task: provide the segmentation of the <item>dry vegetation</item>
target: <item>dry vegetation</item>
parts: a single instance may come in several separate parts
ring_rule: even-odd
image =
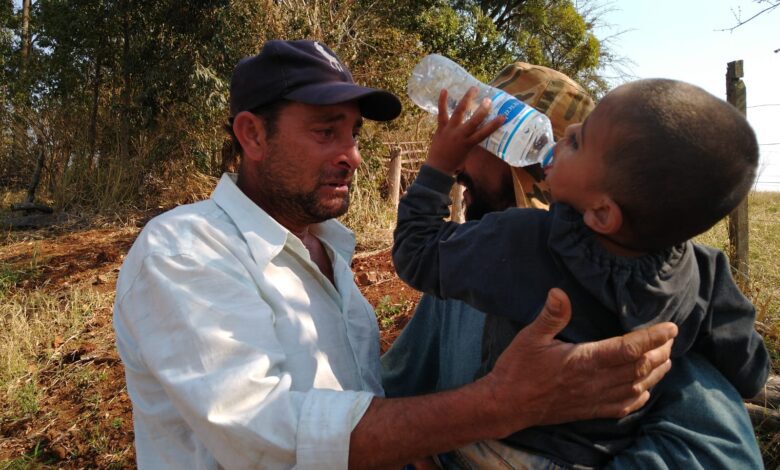
[[[126,211],[111,217],[75,215],[50,228],[33,231],[6,231],[0,249],[0,435],[0,468],[133,468],[131,406],[124,387],[123,370],[114,348],[111,317],[114,283],[124,255],[147,218],[170,205],[202,198],[213,184],[214,179],[171,170],[169,183],[162,188],[169,203],[148,202],[146,211]],[[362,251],[353,263],[361,289],[376,307],[383,336],[383,347],[389,345],[412,311],[419,295],[399,282],[393,273],[387,249],[395,214],[376,192],[365,190],[356,194],[355,210],[346,221],[356,229]],[[751,242],[751,283],[743,288],[758,307],[759,327],[772,351],[775,367],[780,363],[780,268],[775,261],[780,255],[780,193],[757,193],[750,196]],[[756,426],[768,469],[780,465],[780,436]],[[704,235],[698,241],[721,248],[728,248],[725,222]],[[19,196],[13,193],[0,200],[4,207]],[[375,178],[370,168],[363,168],[360,178]]]

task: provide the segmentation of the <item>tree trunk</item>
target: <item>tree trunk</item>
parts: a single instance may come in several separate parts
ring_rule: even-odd
[[[30,17],[31,0],[23,0],[22,8],[21,39],[21,57],[22,61],[21,68],[21,73],[23,77],[26,73],[29,60],[31,45],[31,39],[29,23]]]
[[[388,196],[393,205],[393,207],[397,209],[399,203],[402,162],[402,152],[400,147],[392,147],[390,153],[390,158],[388,166],[388,174],[387,178],[388,190]]]
[[[122,162],[127,162],[129,158],[130,124],[130,108],[131,104],[130,79],[130,22],[129,5],[127,1],[124,1],[123,30],[123,88],[121,96],[122,110],[120,129],[120,148],[119,157]]]
[[[95,62],[95,75],[93,84],[92,103],[92,107],[90,115],[89,134],[88,136],[90,148],[90,158],[89,167],[94,168],[95,164],[97,132],[97,120],[99,96],[101,82],[102,66],[102,61],[100,56],[98,55]]]
[[[749,284],[749,221],[747,196],[729,215],[728,220],[729,250],[729,258],[733,276],[744,285]],[[727,89],[727,101],[745,116],[746,114],[746,85],[742,79],[744,75],[743,60],[738,60],[727,63],[726,85]]]
[[[35,169],[30,183],[28,187],[27,196],[25,202],[29,204],[34,203],[35,195],[40,179],[45,160],[45,153],[42,146],[39,149],[38,159],[37,160]]]
[[[450,197],[452,202],[451,209],[451,221],[459,223],[463,223],[465,219],[463,200],[463,191],[464,187],[459,184],[453,184],[450,193]]]

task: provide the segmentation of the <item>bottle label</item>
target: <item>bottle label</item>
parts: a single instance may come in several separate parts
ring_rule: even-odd
[[[521,101],[514,98],[510,98],[501,105],[497,113],[506,116],[504,123],[508,123],[514,119],[523,109],[526,105]]]

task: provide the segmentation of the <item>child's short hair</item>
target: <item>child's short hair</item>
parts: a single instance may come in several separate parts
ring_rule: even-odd
[[[758,162],[758,145],[754,132],[743,115],[728,103],[691,84],[667,79],[646,79],[624,85],[616,90],[624,99],[610,106],[617,132],[612,134],[618,142],[604,154],[606,190],[620,207],[634,248],[652,250],[673,246],[707,230],[733,210],[745,197],[752,186]]]

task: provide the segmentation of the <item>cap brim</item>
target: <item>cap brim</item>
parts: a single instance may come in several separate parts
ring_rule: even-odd
[[[399,116],[401,111],[401,102],[395,95],[389,92],[348,83],[338,82],[330,82],[309,85],[299,88],[283,97],[287,99],[307,104],[318,105],[331,105],[357,100],[362,116],[375,121],[389,121]]]

